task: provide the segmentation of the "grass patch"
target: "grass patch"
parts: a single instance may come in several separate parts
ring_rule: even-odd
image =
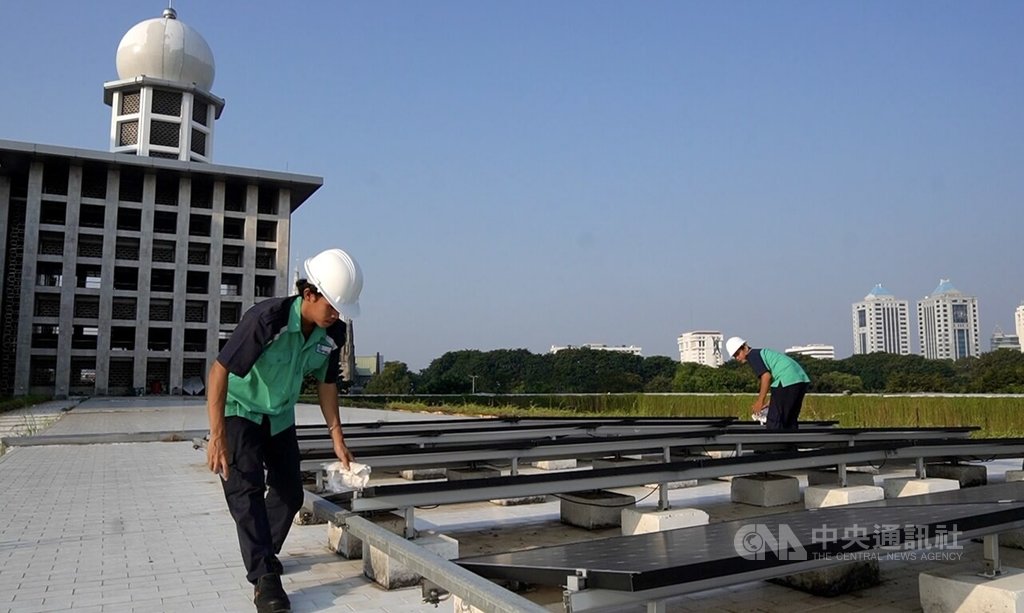
[[[50,397],[38,395],[27,395],[27,396],[0,398],[0,413],[27,407],[32,406],[50,400]]]

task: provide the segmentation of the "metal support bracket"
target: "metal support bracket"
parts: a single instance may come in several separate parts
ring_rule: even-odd
[[[979,575],[987,578],[992,579],[1002,576],[1003,572],[1001,566],[999,543],[999,534],[991,534],[984,537],[983,542],[984,566],[984,571]]]

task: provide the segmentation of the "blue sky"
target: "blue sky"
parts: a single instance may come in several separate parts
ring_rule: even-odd
[[[364,268],[363,314],[356,323],[357,354],[380,352],[417,370],[448,350],[522,347],[542,353],[552,344],[637,344],[649,355],[678,356],[675,339],[682,331],[712,328],[773,348],[810,343],[834,343],[839,358],[852,353],[850,306],[879,282],[912,305],[945,278],[979,300],[984,351],[995,326],[1013,332],[1013,310],[1024,298],[1021,246],[1024,188],[1024,2],[663,2],[539,1],[209,2],[174,0],[180,19],[203,34],[217,58],[213,92],[228,102],[215,132],[215,163],[322,175],[325,186],[293,216],[293,261],[335,245],[349,250]],[[102,103],[102,82],[117,79],[114,56],[120,38],[136,22],[159,15],[165,3],[134,0],[87,2],[41,0],[0,4],[0,71],[4,84],[0,138],[107,150],[110,110]]]

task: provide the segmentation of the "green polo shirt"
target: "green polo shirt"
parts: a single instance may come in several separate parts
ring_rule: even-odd
[[[271,435],[277,434],[295,424],[294,408],[300,394],[304,377],[311,372],[320,382],[337,379],[340,349],[344,342],[345,323],[337,322],[327,329],[315,327],[307,339],[301,329],[301,297],[267,299],[248,310],[217,358],[229,371],[225,416],[243,417],[259,424],[265,416],[269,417]]]

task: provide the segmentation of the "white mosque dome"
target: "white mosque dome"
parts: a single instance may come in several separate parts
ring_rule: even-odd
[[[207,92],[211,90],[215,73],[214,58],[209,45],[197,31],[177,19],[175,10],[167,8],[161,17],[142,21],[131,28],[120,41],[116,56],[116,67],[120,79],[132,79],[141,75],[185,84],[193,84]]]

